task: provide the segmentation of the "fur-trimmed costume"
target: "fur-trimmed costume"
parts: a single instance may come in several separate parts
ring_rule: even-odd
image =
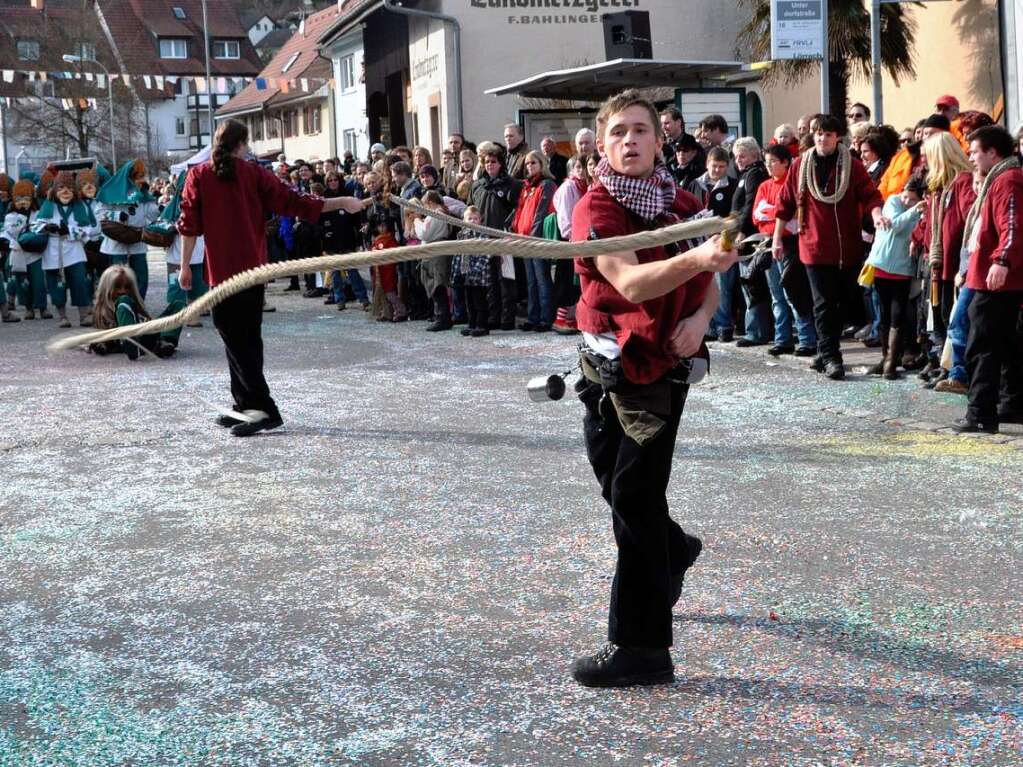
[[[159,209],[156,201],[148,191],[137,186],[135,180],[145,176],[146,170],[141,160],[134,160],[124,164],[110,180],[103,184],[98,193],[95,214],[98,220],[118,223],[141,231],[148,225],[154,223],[159,215]],[[135,273],[140,293],[144,300],[148,285],[147,244],[140,240],[130,244],[118,241],[104,233],[100,251],[104,256],[109,256],[112,262],[129,265]]]
[[[8,244],[11,277],[7,285],[8,296],[13,297],[25,308],[25,319],[34,319],[36,310],[46,315],[46,294],[41,251],[32,250],[41,240],[31,232],[30,228],[36,216],[33,210],[36,187],[30,180],[24,179],[13,185],[11,207],[4,217],[0,237]],[[29,244],[30,249],[26,250],[24,244]]]

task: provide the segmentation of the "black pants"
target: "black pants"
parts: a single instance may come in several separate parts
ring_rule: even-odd
[[[501,276],[501,257],[493,257],[491,261],[491,283],[488,289],[489,323],[493,327],[514,324],[516,316],[517,292],[517,287],[514,279],[506,279]]]
[[[947,336],[947,331],[954,299],[954,282],[938,282],[938,304],[931,307],[933,326],[933,337],[936,343],[932,353],[940,358],[942,347]],[[931,293],[933,283],[926,283],[927,299],[930,304],[932,298]]]
[[[609,641],[619,645],[652,648],[670,647],[672,643],[671,576],[682,571],[690,560],[691,540],[670,516],[666,496],[677,434],[689,386],[672,385],[670,414],[661,432],[642,446],[624,433],[613,405],[598,384],[582,379],[576,388],[585,407],[584,431],[589,461],[601,486],[602,495],[611,508],[613,527],[618,553],[609,607]]]
[[[857,305],[861,302],[860,289],[856,281],[861,267],[815,266],[808,265],[806,268],[814,303],[814,316],[818,339],[818,353],[825,363],[832,362],[843,363],[840,345],[843,328],[847,320],[855,316]]]
[[[272,416],[279,415],[263,373],[263,345],[261,335],[264,298],[264,286],[256,286],[226,299],[212,309],[212,319],[224,343],[229,368],[232,393],[237,411],[260,410]]]
[[[574,261],[562,259],[555,261],[553,282],[554,286],[554,298],[556,307],[561,308],[574,307],[578,302],[580,295],[579,287],[575,285]]]
[[[445,286],[439,286],[435,288],[432,297],[433,317],[434,321],[444,324],[451,324],[451,311],[448,290]]]
[[[911,280],[895,280],[883,278],[876,278],[874,284],[880,300],[880,324],[882,331],[893,328],[901,329],[907,314]]]
[[[488,329],[489,319],[489,308],[487,298],[488,287],[470,285],[465,288],[468,329]]]
[[[1019,335],[1020,306],[1023,301],[1023,292],[1002,292],[976,291],[970,304],[968,313],[970,324],[966,348],[966,365],[970,383],[967,415],[970,420],[986,424],[998,423],[998,412],[1016,413],[1023,412],[1023,360]]]

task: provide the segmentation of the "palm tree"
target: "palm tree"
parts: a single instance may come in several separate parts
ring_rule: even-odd
[[[871,52],[870,13],[863,0],[829,0],[829,59],[830,113],[844,116],[847,105],[849,80],[854,76],[869,78],[871,74]],[[901,4],[886,4],[881,6],[881,63],[897,85],[901,77],[915,77],[914,52],[917,23]],[[750,12],[750,19],[739,31],[737,42],[741,48],[747,50],[754,61],[769,60],[771,51],[770,0],[738,0],[740,5]],[[778,61],[765,75],[765,82],[781,77],[787,84],[793,84],[818,71],[819,63],[813,60]]]

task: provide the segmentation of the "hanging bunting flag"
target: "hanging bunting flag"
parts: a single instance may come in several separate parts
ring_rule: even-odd
[[[335,87],[335,82],[336,82],[334,78],[330,78],[327,82],[329,88],[332,89]]]
[[[307,78],[300,78],[299,82],[302,92],[309,92],[309,82]]]
[[[94,77],[93,73],[89,72],[87,72],[83,74],[85,74],[85,78],[87,82],[92,82],[94,81]]]
[[[3,70],[3,78],[4,82],[8,83],[12,83],[14,78],[14,70]]]
[[[195,86],[198,92],[207,92],[207,85],[206,81],[204,77],[195,77],[194,80]]]
[[[97,88],[106,88],[106,74],[97,74],[96,77]]]
[[[165,84],[164,77],[159,75],[154,76],[157,89],[162,90],[165,88]]]
[[[283,94],[288,94],[290,90],[291,81],[285,79],[280,81],[280,89]]]
[[[227,92],[227,82],[225,77],[217,77],[216,84],[217,92],[222,94]]]
[[[41,71],[37,73],[41,82],[46,82],[48,78],[46,72]]]
[[[148,91],[152,86],[151,77],[148,75],[143,75],[143,79],[145,87]]]
[[[73,79],[73,75],[70,71],[65,71],[61,73],[62,78],[64,79]]]
[[[266,78],[266,82],[270,88],[278,88],[278,82],[276,78]]]
[[[130,88],[131,86],[130,75],[123,73],[122,72],[121,77],[125,86]]]
[[[260,91],[267,89],[267,80],[263,78],[256,78],[255,82],[256,84],[256,89]]]

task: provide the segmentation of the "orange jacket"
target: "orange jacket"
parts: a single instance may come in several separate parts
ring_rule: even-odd
[[[891,196],[901,193],[913,170],[914,159],[907,148],[903,148],[893,157],[878,185],[878,190],[885,201]]]

